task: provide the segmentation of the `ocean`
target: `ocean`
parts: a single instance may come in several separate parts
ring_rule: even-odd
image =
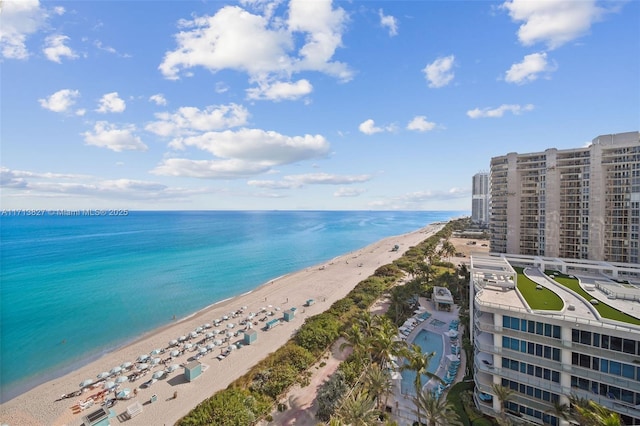
[[[133,211],[123,216],[55,216],[1,216],[0,222],[0,397],[3,402],[33,387],[64,374],[177,318],[182,318],[218,301],[245,293],[275,278],[358,249],[383,238],[416,230],[434,222],[445,221],[470,214],[462,211],[169,211],[163,212]]]

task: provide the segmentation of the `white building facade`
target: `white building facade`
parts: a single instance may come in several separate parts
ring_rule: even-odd
[[[511,153],[491,159],[490,178],[491,215],[489,220],[491,233],[491,252],[595,260],[625,263],[640,263],[640,132],[635,132],[597,136],[588,147],[565,150],[552,148],[541,152],[523,154]]]
[[[489,223],[490,200],[489,183],[489,173],[485,172],[481,172],[474,175],[472,179],[472,214],[471,218],[473,222],[482,225],[488,225]]]
[[[483,413],[496,417],[500,415],[501,407],[493,385],[504,386],[514,392],[505,404],[508,415],[524,424],[568,425],[555,408],[568,403],[570,396],[591,400],[621,415],[625,425],[640,425],[640,265],[623,264],[532,256],[494,254],[471,256],[470,309],[470,326],[474,355],[475,404]],[[611,307],[619,314],[611,314]]]

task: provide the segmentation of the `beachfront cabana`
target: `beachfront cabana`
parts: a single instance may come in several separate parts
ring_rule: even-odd
[[[275,319],[268,321],[266,324],[266,329],[269,330],[280,324],[280,319]]]
[[[257,341],[257,333],[254,329],[244,330],[244,337],[243,342],[245,345],[249,345]]]
[[[295,315],[295,308],[292,308],[285,311],[284,312],[284,320],[288,322],[292,321],[294,319]]]
[[[454,303],[451,293],[448,288],[444,287],[435,286],[433,290],[433,299],[436,309],[442,311],[451,311],[452,307]]]
[[[185,379],[190,382],[192,381],[199,376],[202,372],[202,366],[200,362],[196,361],[192,361],[185,365],[184,368],[185,369],[184,374]]]

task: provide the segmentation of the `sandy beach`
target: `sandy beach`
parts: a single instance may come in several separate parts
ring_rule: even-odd
[[[127,388],[138,394],[127,400],[119,400],[111,409],[111,424],[144,425],[172,425],[199,403],[219,390],[223,389],[263,358],[286,342],[307,317],[315,315],[329,308],[333,302],[342,298],[362,280],[372,274],[377,268],[398,258],[408,249],[424,240],[442,228],[443,224],[431,224],[424,228],[404,235],[386,238],[359,250],[345,254],[325,263],[272,280],[252,292],[208,307],[187,318],[152,332],[127,346],[105,355],[99,359],[71,373],[43,384],[5,403],[0,406],[0,424],[12,426],[25,425],[81,425],[83,416],[101,408],[101,397],[93,405],[79,412],[79,404],[103,391],[103,383],[87,389],[79,396],[59,400],[61,396],[79,390],[79,384],[86,379],[95,379],[102,372],[108,372],[126,362],[131,362],[134,367],[128,374],[136,371],[138,357],[143,354],[149,355],[155,348],[164,349],[164,353],[150,356],[166,360],[166,365],[187,363],[198,353],[188,349],[172,360],[170,351],[183,348],[186,342],[195,345],[204,338],[206,333],[217,329],[223,332],[214,339],[222,339],[226,334],[244,328],[237,323],[252,312],[257,314],[262,307],[275,314],[267,319],[282,318],[283,311],[295,306],[295,316],[291,322],[284,322],[268,331],[262,329],[266,322],[260,322],[253,328],[258,332],[256,341],[232,352],[229,356],[221,360],[216,357],[230,344],[242,340],[243,332],[199,358],[203,373],[190,382],[184,377],[184,368],[179,368],[147,387],[142,385],[152,378],[153,372],[165,369],[164,365],[149,365],[146,375],[132,382],[123,382],[118,390]],[[170,341],[189,334],[197,328],[211,323],[211,329],[205,329],[196,337],[173,348],[169,348]],[[131,418],[126,415],[127,407],[138,402],[143,411]],[[227,320],[214,327],[214,321],[244,308],[242,315]],[[316,302],[310,306],[303,306],[309,298]],[[115,395],[112,390],[104,396],[109,399]],[[401,248],[397,251],[390,251],[396,243]],[[116,375],[106,380],[115,380]]]

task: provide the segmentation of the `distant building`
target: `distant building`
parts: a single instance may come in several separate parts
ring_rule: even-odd
[[[471,219],[475,223],[483,225],[488,225],[489,221],[489,205],[490,201],[489,180],[489,173],[485,172],[481,172],[474,175],[472,179],[472,215]]]
[[[634,132],[597,136],[588,147],[563,150],[553,148],[540,152],[523,154],[511,153],[491,159],[490,182],[491,216],[490,221],[491,240],[490,247],[492,252],[527,255],[596,260],[636,264],[640,263],[640,132]]]

